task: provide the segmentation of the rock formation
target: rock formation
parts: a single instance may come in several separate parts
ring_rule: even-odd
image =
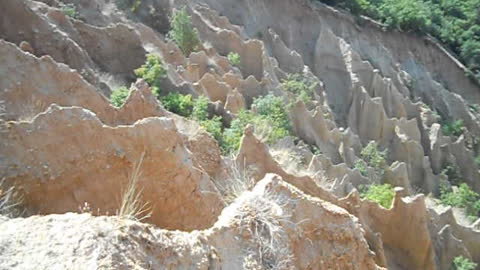
[[[478,154],[480,130],[480,87],[464,75],[465,67],[433,39],[406,32],[385,30],[380,24],[364,17],[355,19],[349,13],[309,0],[268,1],[264,0],[145,0],[139,1],[3,0],[0,17],[0,269],[133,269],[338,269],[449,270],[455,257],[462,256],[480,264],[480,220],[468,220],[463,210],[439,205],[439,195],[445,181],[458,185],[458,180],[480,193]],[[268,94],[282,98],[292,131],[274,144],[258,135],[256,123],[246,124],[238,150],[227,156],[224,141],[202,120],[170,113],[152,89],[156,86],[163,96],[172,93],[208,98],[208,119],[220,119],[220,133],[232,127],[245,111],[256,113],[255,100]],[[187,56],[168,34],[171,15],[184,6],[202,42]],[[149,85],[149,78],[138,78],[134,71],[145,63],[147,53],[159,55],[166,73],[155,85]],[[386,183],[394,187],[391,209],[364,198],[363,188]],[[138,192],[131,197],[151,214],[143,218],[121,214],[130,183],[135,183]],[[308,99],[295,96],[284,84],[294,73],[312,84]],[[381,169],[370,165],[364,152],[373,141],[385,157]],[[129,89],[123,105],[115,107],[110,102],[111,93],[122,85]],[[9,200],[16,199],[23,212],[21,216],[8,215]],[[444,127],[460,119],[464,122],[460,134],[453,134]],[[239,55],[240,63],[229,61],[230,52]],[[64,8],[74,6],[73,14],[67,14]]]

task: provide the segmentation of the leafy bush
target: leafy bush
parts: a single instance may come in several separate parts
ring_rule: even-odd
[[[239,66],[241,62],[240,57],[240,55],[239,54],[234,52],[230,52],[227,56],[228,60],[229,61],[231,65],[235,66]]]
[[[362,176],[368,177],[368,167],[364,160],[358,159],[354,164],[354,168],[358,170]]]
[[[377,202],[379,204],[383,207],[387,209],[391,208],[392,202],[394,198],[395,194],[393,187],[389,184],[385,184],[381,185],[372,185],[362,191],[361,189],[361,197],[371,201]]]
[[[477,266],[477,264],[473,262],[469,259],[462,256],[458,256],[456,257],[455,257],[452,264],[453,266],[453,270],[475,270]]]
[[[386,158],[387,154],[387,150],[382,151],[378,150],[378,145],[375,141],[371,141],[361,152],[362,159],[370,166],[376,169],[377,170],[382,170],[382,172],[387,165]]]
[[[460,170],[457,165],[449,163],[449,164],[446,165],[440,173],[448,177],[448,179],[451,183],[456,185],[460,184],[461,180],[461,177]]]
[[[252,106],[258,115],[258,116],[253,119],[254,124],[261,125],[266,125],[270,127],[270,131],[266,135],[266,139],[268,143],[274,143],[280,139],[285,137],[291,134],[292,129],[288,114],[285,105],[283,98],[275,96],[273,94],[269,94],[261,97],[255,98]]]
[[[148,54],[147,56],[146,63],[139,68],[134,71],[137,77],[144,79],[148,83],[152,89],[152,92],[160,99],[160,86],[162,79],[166,77],[167,72],[163,65],[163,63],[159,55],[153,54]]]
[[[224,152],[230,152],[237,151],[239,148],[241,139],[245,128],[248,124],[253,123],[254,115],[251,111],[241,110],[238,114],[236,118],[231,122],[230,128],[225,129],[224,134]]]
[[[282,81],[282,86],[287,92],[291,93],[301,100],[306,104],[307,104],[313,99],[314,95],[315,88],[317,87],[317,82],[309,80],[301,74],[288,74],[287,78]]]
[[[421,1],[415,0],[385,0],[381,6],[380,4],[379,10],[380,16],[384,18],[384,22],[391,27],[395,27],[399,28],[403,30],[414,30],[427,31],[431,24],[429,7]]]
[[[61,9],[63,13],[69,17],[73,18],[77,18],[78,14],[76,8],[74,4],[61,4]]]
[[[204,96],[199,96],[194,102],[192,113],[192,118],[198,121],[208,120],[208,98]]]
[[[222,118],[219,116],[215,116],[211,119],[207,119],[200,122],[200,125],[217,140],[218,144],[222,147],[224,147],[223,129]]]
[[[480,213],[480,195],[474,191],[465,183],[460,184],[457,190],[449,190],[448,186],[445,183],[440,186],[440,199],[443,204],[457,207],[464,208],[467,216],[473,220],[477,219]]]
[[[452,122],[445,122],[442,126],[442,132],[447,136],[451,136],[451,135],[455,136],[459,136],[463,134],[465,127],[464,129],[464,124],[463,120],[460,119]]]
[[[169,111],[180,115],[185,117],[189,117],[192,113],[192,111],[194,103],[191,95],[184,95],[174,92],[172,92],[167,95],[163,97],[160,98],[162,105]]]
[[[187,12],[186,7],[182,7],[184,8],[175,11],[171,20],[171,29],[169,33],[169,37],[176,43],[186,57],[191,54],[189,53],[196,51],[200,43],[200,40],[198,36],[198,31],[194,28],[190,17]]]
[[[125,101],[129,94],[129,89],[123,86],[112,91],[111,95],[110,96],[110,102],[116,107],[122,107],[125,102]]]

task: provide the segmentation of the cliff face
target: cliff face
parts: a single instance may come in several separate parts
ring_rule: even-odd
[[[415,34],[383,30],[382,26],[366,18],[355,18],[345,12],[305,0],[205,0],[183,1],[143,0],[134,8],[136,1],[4,0],[0,12],[0,211],[0,268],[35,269],[67,268],[156,269],[450,269],[454,257],[463,256],[480,264],[480,221],[469,222],[461,210],[437,205],[440,186],[446,179],[455,184],[448,167],[474,191],[480,192],[479,169],[476,159],[480,133],[480,87],[464,76],[465,68],[435,41]],[[135,78],[134,70],[145,63],[147,52],[161,57],[167,75],[159,82],[162,91],[208,97],[208,115],[221,117],[223,129],[227,129],[260,97],[270,94],[284,98],[292,135],[271,143],[255,122],[246,126],[238,151],[232,156],[224,155],[223,141],[208,132],[203,123],[167,111],[144,80]],[[197,51],[186,56],[167,36],[171,14],[185,5],[201,41]],[[133,178],[140,192],[139,201],[147,203],[151,215],[143,223],[127,218],[120,210],[125,191]],[[359,197],[362,187],[386,183],[396,187],[391,209]],[[358,167],[371,140],[386,153],[381,175],[371,165],[363,171]],[[315,85],[308,100],[292,97],[284,83],[294,73]],[[20,199],[24,217],[11,217],[3,213],[12,187]],[[113,89],[132,84],[124,105],[118,108],[110,105],[109,97]],[[457,120],[464,121],[460,134],[451,134],[444,128]],[[234,51],[241,61],[236,65],[226,56]],[[68,4],[74,4],[74,15],[66,16]]]

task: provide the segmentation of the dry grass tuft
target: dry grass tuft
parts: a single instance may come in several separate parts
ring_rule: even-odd
[[[121,206],[117,213],[118,216],[139,221],[141,221],[150,217],[152,213],[148,202],[142,202],[142,198],[143,188],[138,189],[138,182],[140,178],[141,174],[141,166],[144,160],[145,152],[143,152],[138,163],[135,163],[133,172],[130,177],[129,181],[125,190],[122,195]]]
[[[228,181],[213,181],[217,189],[220,193],[225,204],[228,205],[232,203],[236,199],[242,195],[245,192],[252,189],[255,184],[254,180],[249,174],[248,170],[247,170],[244,165],[242,170],[241,166],[231,157],[229,167],[229,177]]]
[[[16,190],[14,186],[9,187],[5,187],[5,181],[1,179],[0,184],[0,215],[5,216],[11,218],[19,217],[23,215],[25,211],[21,208],[23,199]]]

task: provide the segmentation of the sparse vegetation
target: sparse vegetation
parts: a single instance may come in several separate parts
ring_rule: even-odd
[[[198,32],[196,28],[194,28],[190,16],[188,15],[186,7],[182,7],[184,8],[175,11],[171,20],[171,29],[169,33],[169,37],[176,43],[185,56],[189,56],[193,52],[197,50],[200,44],[200,40],[198,36]]]
[[[166,70],[163,65],[163,63],[159,55],[153,54],[148,54],[147,56],[146,63],[139,68],[134,71],[137,77],[144,79],[151,87],[153,92],[157,98],[160,98],[161,91],[160,86],[162,79],[166,77]]]
[[[191,95],[183,95],[176,92],[172,92],[167,95],[160,98],[160,100],[165,109],[166,109],[171,112],[178,114],[185,117],[189,117],[192,113],[194,103]]]
[[[443,204],[457,207],[464,208],[467,215],[471,220],[476,220],[480,215],[480,195],[471,189],[466,183],[462,183],[457,189],[451,189],[447,183],[442,183],[440,186],[440,199]]]
[[[198,121],[203,121],[208,119],[208,98],[204,96],[199,96],[194,102],[192,113],[192,118]]]
[[[240,56],[239,54],[234,52],[230,52],[227,56],[228,60],[229,61],[231,65],[239,67],[241,62]]]
[[[454,164],[450,163],[446,165],[440,173],[448,177],[449,182],[455,185],[457,185],[461,183],[462,181],[461,177],[460,170],[456,164]]]
[[[113,90],[110,96],[110,101],[116,108],[123,106],[129,94],[129,89],[123,86]]]
[[[366,163],[362,159],[358,159],[354,164],[354,168],[358,170],[362,176],[367,177],[368,175],[368,167]]]
[[[444,122],[442,125],[442,131],[444,135],[449,136],[458,136],[462,135],[465,129],[463,120],[459,119],[452,122]]]
[[[286,79],[282,80],[282,85],[285,91],[289,92],[295,96],[297,100],[302,100],[305,104],[309,104],[314,97],[314,91],[317,86],[317,82],[310,80],[306,78],[301,74],[289,74]]]
[[[68,4],[61,3],[61,9],[63,13],[69,17],[73,18],[77,18],[78,16],[78,14],[75,5],[70,3]]]
[[[5,180],[0,180],[0,215],[8,217],[13,218],[21,216],[25,212],[21,208],[22,198],[19,194],[14,186],[8,187],[5,184]]]
[[[125,10],[129,9],[132,12],[136,12],[142,3],[142,0],[115,0],[116,4],[119,9]]]
[[[384,184],[380,185],[371,185],[365,188],[360,188],[360,193],[362,198],[375,202],[376,202],[383,207],[387,209],[391,208],[392,202],[394,198],[395,194],[393,187],[389,184]]]
[[[452,269],[455,270],[475,270],[477,266],[477,264],[473,262],[469,259],[465,257],[461,256],[456,256],[458,257],[455,257],[452,263]]]
[[[129,180],[127,186],[123,192],[121,200],[121,205],[117,213],[118,216],[126,218],[140,221],[150,217],[151,215],[151,211],[148,203],[142,203],[142,197],[143,189],[139,188],[138,185],[139,178],[141,177],[141,167],[145,156],[145,152],[143,152],[138,162],[134,165],[132,174],[130,175]]]

